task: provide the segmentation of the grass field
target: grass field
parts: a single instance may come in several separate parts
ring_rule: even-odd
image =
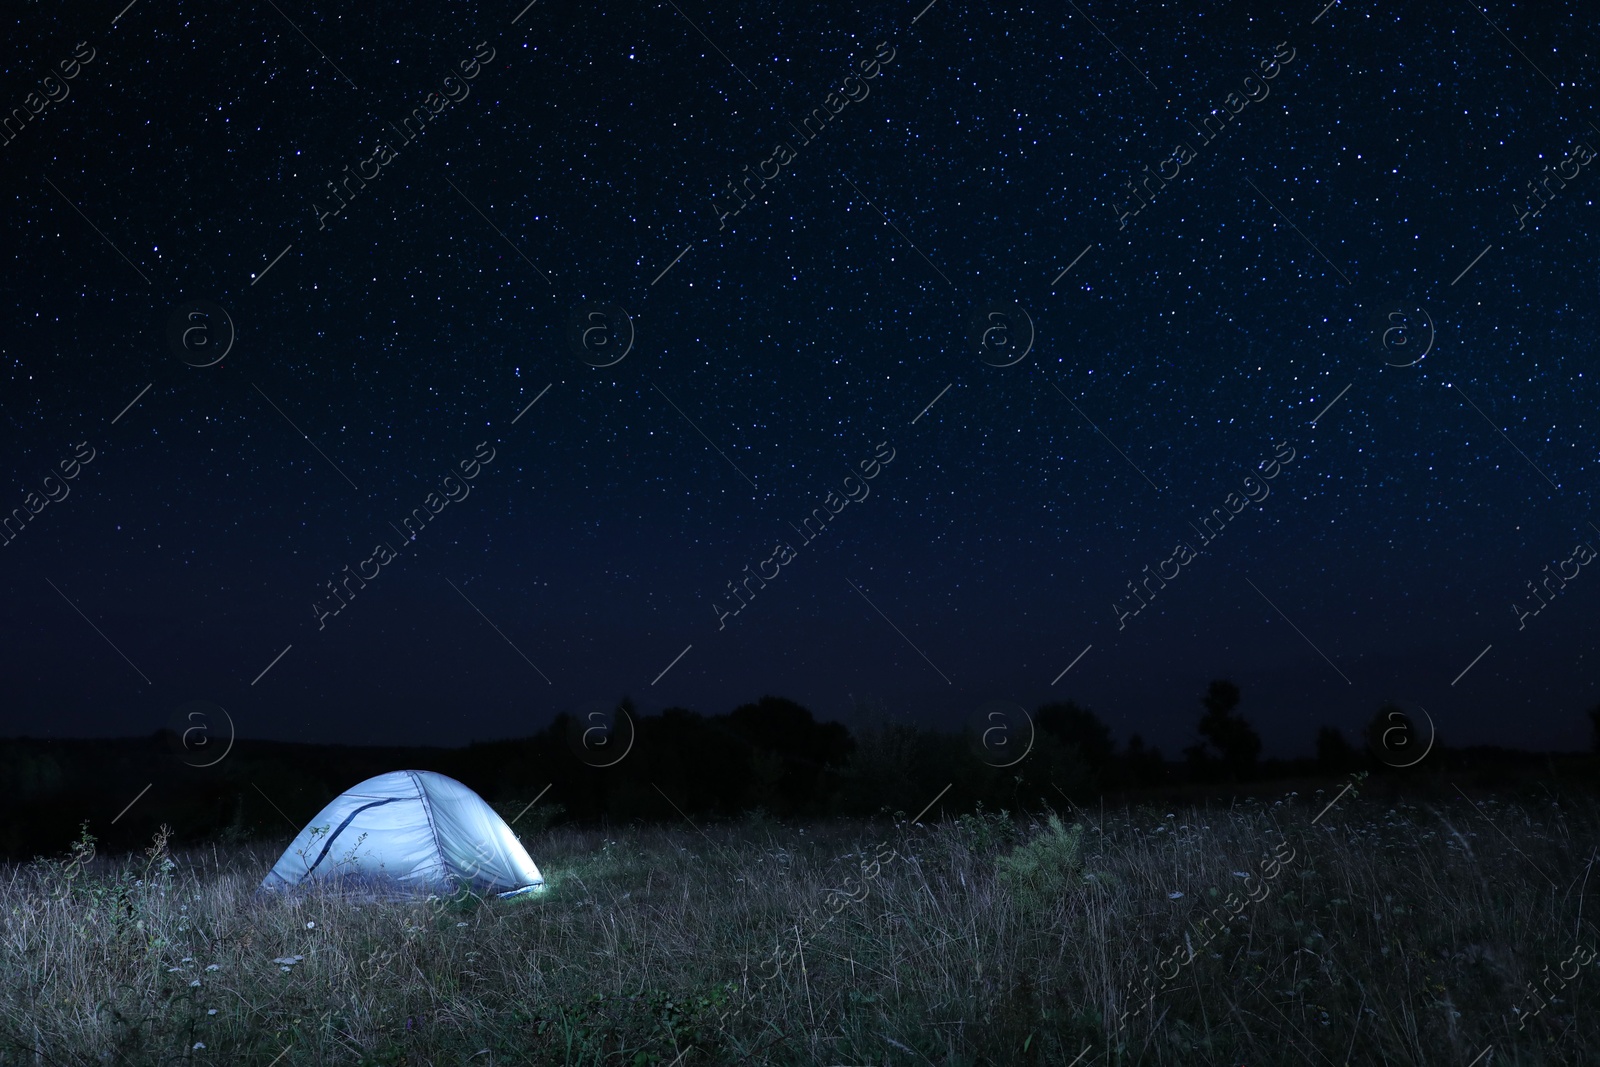
[[[0,878],[5,924],[0,957],[0,1060],[7,1064],[427,1065],[558,1064],[1073,1064],[1301,1064],[1574,1064],[1600,1061],[1595,970],[1575,948],[1600,945],[1586,900],[1600,822],[1593,800],[1382,801],[1334,790],[1202,809],[1073,811],[1063,800],[1061,823],[987,812],[913,826],[904,819],[788,825],[768,821],[523,833],[548,887],[524,898],[367,905],[324,894],[260,901],[251,894],[286,842],[170,849],[158,840],[145,855],[13,864]],[[1231,925],[1202,918],[1237,910]]]

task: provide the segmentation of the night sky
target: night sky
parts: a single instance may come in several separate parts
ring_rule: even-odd
[[[946,0],[866,5],[411,3],[279,0],[234,4],[11,4],[0,66],[3,297],[0,736],[147,736],[189,700],[220,704],[242,738],[447,746],[533,733],[559,713],[630,695],[644,714],[679,705],[714,715],[772,692],[849,723],[860,706],[945,728],[989,701],[1074,700],[1173,754],[1192,739],[1207,681],[1232,678],[1270,756],[1306,753],[1323,723],[1354,733],[1386,699],[1424,708],[1445,742],[1584,748],[1597,685],[1599,368],[1600,110],[1594,107],[1600,13],[1590,3],[1072,4],[1004,9]]]

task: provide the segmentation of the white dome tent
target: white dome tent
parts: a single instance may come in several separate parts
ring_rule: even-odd
[[[447,776],[430,771],[402,770],[379,775],[357,784],[329,803],[297,836],[261,884],[260,891],[284,890],[314,883],[332,883],[377,898],[413,898],[434,893],[447,894],[468,885],[474,892],[508,897],[530,891],[545,883],[538,869],[505,821],[469,787]]]

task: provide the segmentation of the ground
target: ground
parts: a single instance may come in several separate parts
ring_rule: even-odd
[[[320,893],[262,902],[252,892],[286,843],[153,845],[150,854],[12,865],[0,883],[6,925],[0,956],[0,1063],[11,1064],[425,1065],[782,1063],[787,1064],[1128,1064],[1569,1064],[1596,1061],[1600,1028],[1593,1006],[1594,907],[1583,908],[1600,825],[1594,800],[1479,795],[1406,803],[1331,788],[1319,794],[1196,808],[1079,810],[1063,799],[1056,823],[1040,814],[782,824],[758,816],[736,822],[595,829],[560,827],[522,835],[549,884],[519,900],[462,898],[374,906]]]

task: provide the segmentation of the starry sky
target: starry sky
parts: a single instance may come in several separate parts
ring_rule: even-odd
[[[1588,3],[1183,3],[760,5],[739,2],[438,4],[276,0],[11,4],[0,61],[2,360],[1,735],[148,735],[189,700],[221,705],[241,738],[448,746],[536,732],[558,714],[628,694],[645,714],[678,705],[715,715],[772,692],[849,723],[862,707],[947,728],[989,701],[1074,700],[1172,753],[1190,741],[1208,680],[1231,677],[1271,756],[1307,753],[1319,725],[1357,729],[1386,699],[1421,708],[1446,742],[1579,749],[1597,693],[1597,452],[1600,142],[1597,13]]]

